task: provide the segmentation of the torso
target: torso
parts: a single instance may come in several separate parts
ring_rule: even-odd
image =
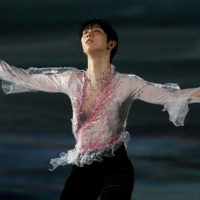
[[[103,91],[106,87],[111,82],[113,77],[114,77],[114,71],[111,72],[113,73],[109,72],[109,77],[108,75],[105,79],[98,81],[96,81],[92,79],[88,79],[87,73],[84,73],[83,76],[84,76],[83,83],[83,93],[81,101],[80,114],[80,122],[82,123],[86,121],[94,110],[98,100],[99,100],[101,96]]]
[[[101,91],[100,90],[91,88],[92,87],[88,85],[87,89],[86,87],[86,92],[82,102],[82,105],[80,110],[81,114],[81,119],[79,120],[84,121],[88,118],[95,106],[97,98],[101,95]]]

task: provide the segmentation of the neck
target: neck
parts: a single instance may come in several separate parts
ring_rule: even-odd
[[[98,77],[103,73],[109,70],[110,69],[110,65],[109,58],[100,57],[96,58],[92,58],[88,56],[88,70],[89,74],[95,78],[96,77]]]
[[[88,57],[88,76],[90,80],[91,86],[92,84],[92,88],[97,89],[101,89],[107,83],[109,79],[111,74],[110,69],[110,65],[109,59],[102,58],[90,59],[90,57]]]

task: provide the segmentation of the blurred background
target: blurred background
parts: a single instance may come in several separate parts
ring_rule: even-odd
[[[97,16],[109,20],[117,30],[119,37],[119,50],[113,62],[118,72],[135,74],[149,81],[159,83],[177,83],[183,88],[200,87],[200,81],[200,0],[127,0],[123,1],[105,0],[97,1],[93,0],[27,0],[0,0],[0,58],[11,65],[26,69],[30,67],[64,67],[72,66],[83,70],[87,67],[86,58],[82,51],[78,34],[79,28],[85,20]],[[58,167],[53,173],[48,170],[51,166],[49,162],[51,158],[58,157],[59,153],[73,148],[75,142],[71,132],[71,105],[68,97],[63,94],[54,94],[38,92],[6,95],[0,89],[0,200],[58,200],[71,166]],[[128,120],[127,130],[131,133],[131,140],[128,147],[128,153],[133,163],[135,170],[135,188],[132,199],[137,200],[180,200],[200,200],[200,105],[196,104],[190,105],[190,110],[185,122],[185,126],[177,128],[169,120],[168,112],[162,112],[162,106],[151,105],[137,100],[132,106]]]

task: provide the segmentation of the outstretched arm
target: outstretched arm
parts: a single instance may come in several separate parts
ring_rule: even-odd
[[[200,88],[185,89],[181,90],[180,91],[180,87],[176,84],[157,84],[148,82],[134,75],[128,75],[127,77],[125,90],[126,95],[131,97],[134,101],[134,99],[139,99],[150,103],[163,105],[165,110],[169,111],[170,119],[176,126],[180,126],[183,125],[185,117],[188,111],[188,104],[190,103],[194,103],[199,102],[200,104]]]
[[[62,92],[67,93],[68,83],[71,74],[73,70],[73,68],[42,68],[44,69],[31,68],[27,70],[22,69],[11,66],[5,62],[1,60],[0,61],[0,78],[3,80],[2,85],[4,92],[8,94],[9,93],[13,93],[31,91],[35,91],[56,92]]]

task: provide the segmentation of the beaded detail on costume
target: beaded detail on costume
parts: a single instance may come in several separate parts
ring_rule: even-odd
[[[99,148],[103,146],[107,146],[111,144],[120,137],[116,133],[114,137],[112,133],[112,138],[105,140],[105,129],[111,125],[107,123],[103,123],[100,130],[96,130],[97,124],[103,122],[103,119],[107,119],[111,118],[110,115],[116,115],[119,106],[113,109],[113,103],[117,103],[116,92],[116,88],[118,84],[118,77],[114,77],[116,72],[112,69],[110,78],[107,81],[107,83],[104,88],[100,91],[98,96],[91,103],[88,99],[93,97],[88,97],[87,91],[89,83],[89,80],[85,71],[83,74],[83,86],[81,87],[77,86],[77,90],[74,93],[72,98],[76,98],[71,102],[74,102],[73,105],[75,116],[73,119],[73,128],[75,136],[77,140],[76,148],[81,151],[85,151],[91,149]],[[83,106],[91,108],[88,114],[84,114],[83,110]],[[111,132],[117,132],[116,128],[112,127]]]
[[[0,78],[3,79],[2,85],[5,93],[7,94],[19,92],[32,91],[59,92],[65,93],[70,97],[73,110],[73,116],[72,121],[73,129],[73,133],[76,139],[76,144],[75,148],[67,153],[62,153],[60,158],[51,159],[51,162],[55,168],[59,165],[63,165],[71,163],[81,166],[92,163],[94,160],[101,161],[104,156],[114,156],[113,152],[124,142],[126,145],[130,135],[125,131],[126,127],[126,122],[131,104],[134,100],[138,99],[149,103],[163,105],[165,110],[169,111],[170,119],[177,127],[183,125],[185,117],[188,111],[188,104],[200,102],[200,98],[193,97],[193,95],[200,90],[200,88],[196,88],[180,90],[179,85],[170,83],[168,84],[157,84],[148,82],[135,75],[127,74],[121,74],[115,71],[113,64],[108,71],[104,72],[98,77],[94,77],[88,76],[87,71],[83,71],[73,68],[49,68],[43,69],[31,68],[27,70],[20,69],[9,65],[0,59]]]
[[[102,161],[104,155],[108,157],[114,156],[114,151],[124,142],[126,147],[130,137],[128,133],[124,129],[120,130],[118,124],[119,124],[117,120],[119,112],[120,107],[120,103],[118,103],[116,93],[116,89],[120,84],[120,77],[118,73],[116,73],[113,66],[111,66],[111,70],[107,71],[111,74],[104,76],[104,86],[100,92],[98,98],[94,99],[93,105],[88,107],[91,107],[91,111],[87,117],[82,119],[82,107],[84,104],[87,106],[88,97],[87,90],[89,86],[89,80],[87,72],[83,72],[81,77],[82,83],[81,85],[76,85],[76,89],[70,92],[73,92],[72,99],[74,111],[73,126],[74,133],[76,140],[76,148],[65,153],[61,153],[59,158],[51,159],[51,163],[54,169],[59,165],[63,165],[71,163],[81,167],[85,164],[90,164],[94,161]],[[103,119],[116,119],[112,122]],[[98,127],[100,123],[103,126]]]

